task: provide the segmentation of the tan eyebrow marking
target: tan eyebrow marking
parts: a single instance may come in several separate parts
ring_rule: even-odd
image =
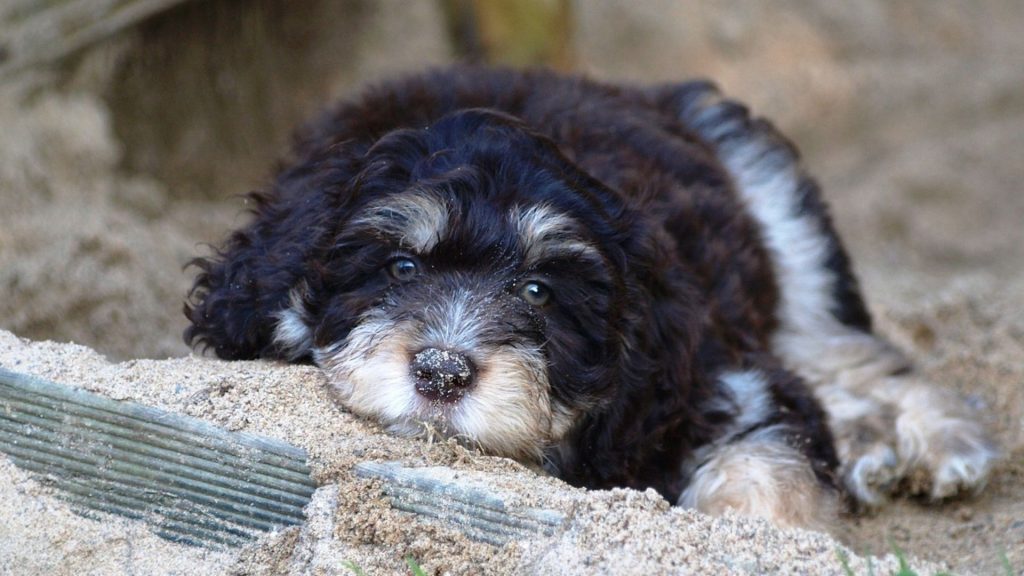
[[[416,191],[394,195],[373,203],[367,208],[365,214],[353,220],[352,225],[372,228],[383,234],[397,239],[402,246],[422,254],[428,252],[448,236],[451,216],[451,210],[447,202],[435,194],[422,191]]]
[[[524,247],[525,261],[527,265],[533,265],[543,260],[557,256],[572,256],[584,259],[601,259],[599,251],[579,234],[577,221],[545,204],[539,204],[525,208],[517,206],[511,210],[511,218],[518,231]]]

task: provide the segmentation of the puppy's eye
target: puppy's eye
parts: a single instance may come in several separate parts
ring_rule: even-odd
[[[402,257],[392,260],[388,267],[388,272],[392,278],[398,281],[405,282],[411,280],[417,275],[418,271],[416,262],[411,259]]]
[[[551,295],[551,290],[545,284],[535,281],[529,281],[522,285],[519,292],[520,297],[529,304],[535,306],[543,306],[549,302]]]

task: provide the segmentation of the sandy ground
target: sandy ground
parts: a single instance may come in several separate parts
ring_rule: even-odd
[[[749,520],[718,519],[670,509],[642,494],[623,492],[585,494],[539,478],[509,462],[477,457],[458,448],[394,441],[339,410],[325,394],[315,370],[248,363],[228,364],[201,359],[129,360],[183,356],[181,301],[191,279],[183,263],[244,218],[235,196],[257,186],[264,172],[212,192],[178,165],[208,176],[215,162],[227,166],[228,177],[270,163],[268,147],[230,146],[200,130],[209,117],[179,117],[182,135],[170,152],[124,127],[156,116],[166,103],[158,98],[125,114],[107,92],[118,59],[132,46],[114,44],[80,60],[60,81],[45,75],[19,85],[0,86],[0,327],[26,338],[88,344],[120,365],[80,347],[27,343],[5,333],[0,339],[0,366],[206,418],[229,428],[259,431],[308,448],[322,483],[306,527],[265,540],[239,557],[170,547],[131,523],[100,524],[73,515],[38,482],[0,462],[0,572],[77,573],[83,565],[109,575],[198,565],[210,572],[311,572],[356,559],[374,574],[399,571],[403,554],[415,554],[431,570],[507,572],[510,565],[540,571],[558,558],[574,561],[581,571],[610,562],[644,574],[646,561],[678,562],[686,568],[836,572],[835,542],[820,535],[783,533]],[[595,0],[581,14],[578,30],[579,67],[601,77],[652,81],[708,74],[794,135],[822,183],[862,281],[880,332],[911,353],[937,385],[957,390],[982,411],[1007,455],[982,494],[940,505],[899,499],[876,514],[846,518],[838,538],[859,553],[885,554],[894,543],[920,559],[942,563],[959,572],[1001,573],[1001,555],[1024,571],[1024,296],[1024,92],[1024,33],[1024,5],[1014,0],[990,0],[966,6],[955,1],[839,4],[790,1],[804,12],[753,9],[748,2],[707,3],[694,13],[662,1],[635,5]],[[445,530],[412,522],[369,495],[377,488],[351,477],[349,468],[356,458],[443,464],[510,478],[588,520],[545,548],[517,546],[496,550]],[[433,43],[385,46],[379,41],[366,49],[376,56],[302,94],[306,103],[348,90],[382,62],[409,68],[446,58]],[[205,111],[233,129],[246,121],[229,107]],[[438,28],[398,22],[399,36]],[[149,173],[141,168],[171,153],[175,161]],[[588,557],[574,558],[571,538],[585,545]]]
[[[734,517],[715,518],[671,507],[653,491],[583,491],[537,474],[512,461],[483,456],[455,444],[404,441],[384,434],[374,425],[344,412],[331,399],[323,376],[316,369],[255,362],[229,363],[193,357],[173,360],[132,360],[115,365],[88,348],[75,345],[31,342],[0,331],[0,366],[62,382],[115,398],[132,400],[208,420],[229,429],[275,436],[307,449],[318,489],[308,507],[306,524],[266,536],[241,550],[213,552],[161,541],[137,522],[110,518],[89,519],[74,515],[51,491],[0,457],[0,569],[29,574],[122,574],[240,573],[245,574],[348,574],[342,563],[355,562],[370,574],[401,573],[406,555],[416,558],[429,574],[589,574],[596,570],[638,575],[667,572],[761,574],[766,573],[841,574],[837,553],[846,553],[857,572],[867,571],[867,562],[826,534],[795,530],[781,531],[763,521]],[[498,547],[473,541],[448,525],[416,518],[390,508],[378,482],[355,477],[351,466],[362,461],[397,461],[409,466],[447,466],[464,482],[474,482],[504,495],[508,506],[540,507],[564,512],[569,520],[551,537],[517,541]],[[885,572],[895,569],[895,558],[872,559],[873,566]],[[922,570],[935,571],[943,565],[914,561]]]

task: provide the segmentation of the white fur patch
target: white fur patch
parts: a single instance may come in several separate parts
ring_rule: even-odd
[[[678,500],[678,505],[716,515],[731,511],[739,514],[764,518],[779,526],[808,528],[826,531],[833,527],[837,518],[837,502],[835,496],[821,486],[805,456],[784,442],[782,427],[768,427],[734,442],[717,445],[709,449],[702,464],[692,474],[688,485]]]
[[[549,399],[546,361],[539,350],[503,347],[487,355],[485,367],[475,385],[463,398],[453,415],[453,423],[457,430],[479,443],[485,450],[533,462],[539,462],[545,446],[555,441],[551,405]]]
[[[796,165],[765,162],[766,146],[755,140],[722,149],[722,159],[735,180],[739,191],[751,215],[759,224],[772,261],[779,286],[779,305],[776,313],[781,324],[774,338],[774,348],[783,356],[804,354],[807,337],[824,338],[848,332],[833,316],[835,275],[826,267],[830,241],[821,232],[815,215],[800,213],[798,190],[801,176]]]
[[[284,354],[287,360],[294,360],[303,356],[312,349],[312,331],[306,322],[306,312],[302,297],[305,287],[291,289],[289,296],[289,307],[282,310],[275,314],[277,321],[274,332],[273,339],[275,343]]]
[[[423,330],[423,338],[426,346],[470,352],[479,347],[479,339],[486,322],[484,314],[491,299],[479,297],[469,290],[461,289],[440,297],[431,305],[424,315],[429,319]]]
[[[726,372],[719,376],[720,381],[728,393],[733,404],[734,421],[730,424],[730,430],[727,434],[740,433],[764,421],[771,415],[772,401],[767,388],[767,382],[764,375],[760,371],[751,370],[747,371]]]
[[[733,179],[737,190],[749,214],[758,224],[771,259],[779,287],[778,328],[773,336],[773,349],[788,362],[797,363],[801,359],[813,360],[822,347],[820,340],[844,336],[851,331],[837,321],[832,312],[835,307],[833,288],[837,279],[826,265],[831,243],[821,230],[816,214],[802,213],[800,205],[800,165],[775,143],[755,133],[743,134],[748,128],[739,124],[741,120],[726,120],[715,117],[720,99],[716,93],[708,92],[702,102],[695,103],[682,110],[683,120],[717,148],[718,156]]]
[[[421,403],[409,374],[410,350],[412,343],[410,326],[396,324],[372,311],[364,317],[358,326],[351,331],[345,340],[327,348],[314,350],[314,359],[327,373],[330,384],[344,405],[358,414],[380,420],[385,424],[393,424],[404,421]]]

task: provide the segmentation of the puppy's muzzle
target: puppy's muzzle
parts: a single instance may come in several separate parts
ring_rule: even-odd
[[[475,377],[475,367],[471,360],[463,354],[446,349],[426,348],[417,353],[412,360],[410,368],[417,393],[431,401],[456,402],[473,385]]]

